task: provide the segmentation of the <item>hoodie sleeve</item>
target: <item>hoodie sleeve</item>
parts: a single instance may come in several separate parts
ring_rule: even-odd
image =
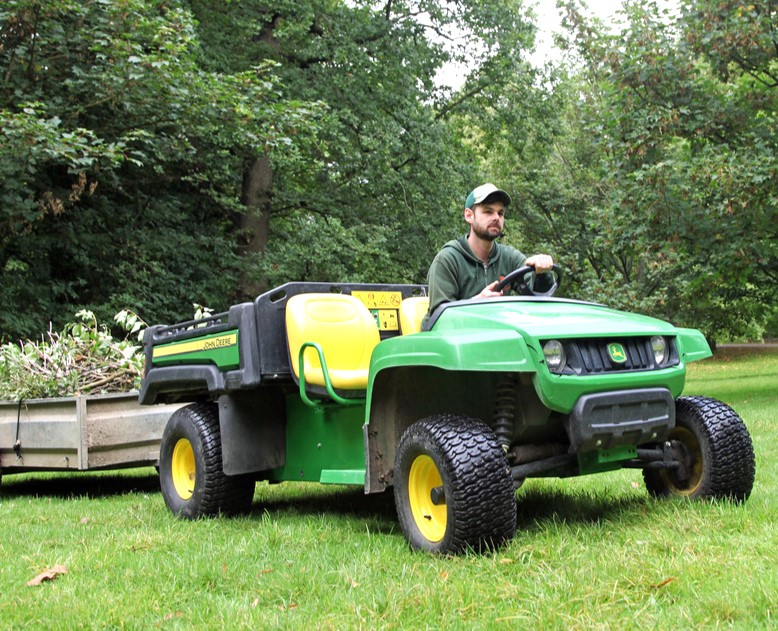
[[[444,247],[434,258],[429,270],[427,280],[429,288],[430,303],[428,317],[442,304],[460,299],[458,292],[458,274],[456,265],[449,248]]]

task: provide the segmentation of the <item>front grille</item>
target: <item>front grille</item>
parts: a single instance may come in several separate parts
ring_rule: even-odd
[[[627,355],[624,363],[616,363],[611,360],[608,351],[608,341],[598,340],[584,340],[573,342],[570,346],[576,346],[581,359],[580,366],[586,374],[595,374],[616,371],[647,370],[653,368],[653,360],[648,339],[636,339],[618,340]],[[568,357],[569,362],[575,353],[570,353]]]
[[[650,337],[628,337],[626,338],[599,338],[560,340],[564,347],[567,360],[566,366],[561,374],[590,375],[656,370],[679,364],[674,338],[665,338],[669,345],[668,359],[661,364],[656,364],[651,347]],[[608,347],[614,345],[618,348],[620,361],[614,361]],[[623,350],[623,357],[619,354]]]

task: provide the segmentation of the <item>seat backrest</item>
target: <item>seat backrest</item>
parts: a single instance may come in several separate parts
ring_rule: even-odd
[[[429,307],[429,298],[425,296],[414,296],[402,300],[399,309],[400,327],[402,335],[420,332],[423,318],[427,314]]]
[[[360,300],[348,294],[310,293],[293,296],[286,303],[286,324],[291,363],[295,376],[300,379],[298,358],[302,345],[311,342],[318,344],[321,348],[333,388],[349,390],[361,390],[367,387],[370,360],[373,350],[380,340],[379,330],[374,317]],[[309,347],[304,350],[304,383],[320,386],[325,386],[324,372],[315,349]]]

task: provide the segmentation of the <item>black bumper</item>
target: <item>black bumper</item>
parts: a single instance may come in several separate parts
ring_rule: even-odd
[[[572,453],[632,445],[637,445],[664,440],[669,432],[675,425],[675,402],[669,390],[662,388],[650,388],[583,395],[578,401],[568,420],[567,427]]]

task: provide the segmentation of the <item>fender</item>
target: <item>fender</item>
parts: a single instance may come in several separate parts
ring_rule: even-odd
[[[391,483],[395,451],[400,436],[407,426],[439,408],[478,417],[487,413],[483,406],[491,407],[492,398],[488,393],[492,391],[494,382],[504,373],[523,373],[526,377],[524,386],[533,392],[532,398],[536,399],[532,383],[536,365],[524,340],[516,330],[478,330],[469,328],[447,333],[425,332],[387,339],[380,343],[373,352],[366,402],[364,433],[366,461],[366,493],[381,492]]]
[[[707,341],[704,336],[699,330],[687,328],[680,328],[676,327],[678,350],[682,360],[686,363],[705,359],[712,356],[712,352]]]
[[[493,330],[462,329],[454,333],[448,331],[444,334],[432,331],[387,339],[377,346],[372,356],[368,388],[370,392],[377,375],[384,369],[405,366],[430,366],[453,371],[459,370],[493,372],[536,372],[536,367],[528,347],[518,331],[509,329]]]

